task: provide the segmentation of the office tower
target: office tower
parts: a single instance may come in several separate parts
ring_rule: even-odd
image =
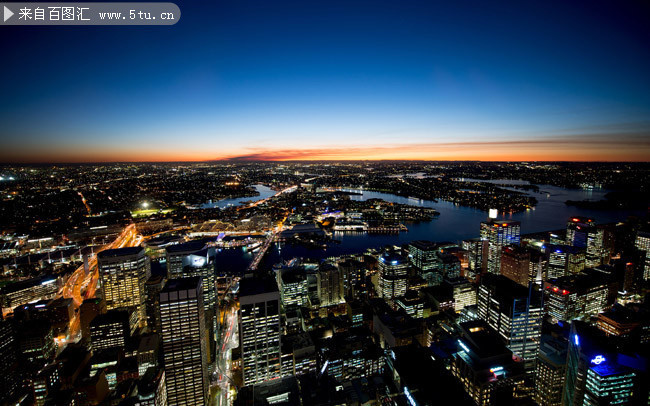
[[[461,383],[465,390],[477,405],[503,405],[512,404],[515,388],[523,379],[523,371],[521,365],[513,360],[513,353],[504,346],[497,333],[482,320],[459,323],[461,336],[457,341],[458,350],[453,355],[451,366],[452,373]]]
[[[378,296],[388,300],[405,295],[407,288],[407,283],[409,267],[408,260],[401,255],[391,252],[385,251],[379,258],[378,266],[379,270],[379,279]]]
[[[466,276],[473,279],[487,269],[487,257],[489,241],[479,238],[473,238],[475,239],[463,240],[462,243],[462,248],[468,252],[468,271]]]
[[[3,314],[11,313],[15,307],[40,300],[52,299],[57,295],[59,288],[59,279],[54,276],[43,276],[9,284],[0,288],[0,304]]]
[[[174,277],[178,278],[183,277],[194,277],[198,276],[202,277],[204,307],[206,310],[216,311],[217,297],[215,276],[216,266],[216,250],[213,248],[206,248],[187,255],[182,259],[182,271],[180,274],[176,273]]]
[[[145,284],[150,275],[150,263],[145,254],[144,248],[138,247],[129,247],[127,248],[105,250],[98,254],[98,269],[107,310],[111,310],[126,307],[135,307],[138,313],[140,327],[146,325],[145,292]]]
[[[179,277],[183,272],[184,265],[183,261],[185,257],[203,249],[206,245],[201,241],[191,241],[186,243],[171,245],[166,248],[167,277],[170,279]]]
[[[11,321],[0,319],[0,371],[3,371],[0,374],[0,404],[8,403],[16,395],[20,388],[22,379],[20,371],[20,360],[18,356],[14,327]]]
[[[90,322],[90,347],[95,353],[102,350],[111,349],[118,349],[125,350],[129,342],[132,332],[132,326],[137,325],[137,313],[134,311],[130,312],[127,310],[112,310],[106,313],[97,316]]]
[[[480,233],[480,238],[488,243],[487,271],[494,274],[498,274],[500,270],[501,252],[503,246],[510,245],[520,245],[520,221],[505,221],[490,220],[485,222],[481,222]]]
[[[562,320],[569,321],[578,318],[587,318],[604,310],[607,304],[609,285],[607,277],[601,273],[592,271],[587,273],[582,273],[549,280],[544,284],[545,306],[545,312],[552,317],[554,322]]]
[[[96,297],[89,299],[85,299],[82,303],[79,309],[80,324],[82,333],[82,338],[85,343],[90,343],[90,323],[98,314],[106,313],[106,304],[102,297]]]
[[[603,253],[603,241],[604,229],[597,227],[594,219],[583,217],[571,217],[567,223],[566,241],[567,245],[586,249],[585,262],[586,267],[596,267],[602,263]]]
[[[528,287],[524,287],[501,275],[486,275],[482,278],[478,293],[478,300],[479,316],[498,332],[514,355],[524,363],[524,367],[527,373],[533,373],[538,349],[543,315],[541,294],[534,289],[531,283]]]
[[[557,278],[578,273],[584,270],[585,266],[585,251],[583,248],[568,246],[570,245],[550,245],[547,249],[548,256],[547,279]]]
[[[453,279],[449,279],[443,282],[443,286],[449,286],[452,294],[454,305],[454,310],[458,313],[462,311],[466,307],[476,305],[477,301],[477,291],[475,285],[473,284],[463,277]]]
[[[343,283],[339,269],[336,265],[326,262],[319,266],[317,276],[318,296],[322,307],[337,305],[343,302]]]
[[[143,376],[149,368],[158,369],[159,335],[155,334],[149,334],[141,337],[137,352],[137,359],[139,376]]]
[[[429,313],[429,309],[428,308],[425,315],[425,305],[424,301],[420,296],[417,291],[408,289],[404,297],[395,298],[395,303],[399,309],[403,309],[405,313],[415,319],[419,319],[423,318],[428,317]]]
[[[216,269],[216,250],[213,248],[205,248],[183,257],[182,262],[183,267],[181,273],[176,273],[175,278],[202,277],[203,296],[205,323],[209,340],[208,343],[208,364],[212,365],[216,352],[217,310],[217,290],[215,277]]]
[[[557,338],[550,335],[542,335],[535,373],[535,389],[534,400],[541,406],[561,406],[562,402],[562,393],[564,386],[568,343],[566,339],[562,338]]]
[[[379,374],[383,371],[384,359],[384,351],[372,339],[372,334],[366,329],[361,328],[336,333],[329,339],[322,343],[323,372],[335,380],[340,383],[357,378],[368,377]]]
[[[207,341],[203,301],[203,292],[202,281],[200,277],[169,279],[160,293],[159,300],[163,357],[167,384],[167,397],[170,405],[207,405],[208,388]]]
[[[643,278],[645,281],[650,280],[650,232],[639,232],[636,237],[635,244],[636,248],[644,252],[645,259],[644,264]]]
[[[244,386],[257,384],[280,377],[281,373],[280,363],[281,351],[280,337],[281,331],[279,310],[280,296],[277,288],[277,284],[270,280],[249,277],[241,279],[239,296],[240,302],[239,328],[240,336],[240,345],[242,361],[243,382]]]
[[[636,304],[630,304],[623,306],[617,303],[609,310],[599,313],[597,317],[596,326],[608,336],[621,337],[626,339],[632,337],[642,343],[646,343],[650,342],[650,313],[645,311]]]
[[[359,297],[363,296],[367,293],[366,274],[366,268],[364,263],[355,259],[347,259],[339,263],[339,267],[343,280],[344,297]]]
[[[516,246],[507,246],[502,249],[501,264],[500,274],[523,286],[528,286],[529,281],[532,281],[529,276],[530,256],[530,252],[524,248]]]
[[[616,351],[601,331],[583,322],[573,320],[569,339],[566,380],[562,396],[563,405],[569,406],[588,405],[639,404],[647,402],[647,389],[641,391],[639,371],[634,368],[639,364],[633,357],[623,356]]]
[[[51,323],[39,320],[28,320],[17,325],[16,328],[17,333],[16,338],[19,350],[24,360],[28,361],[39,367],[44,365],[55,356],[56,346],[54,339],[53,330]]]
[[[144,375],[140,379],[137,385],[138,401],[136,404],[139,406],[164,406],[168,405],[165,370],[162,368],[149,368]]]
[[[146,303],[147,325],[150,331],[160,334],[160,322],[158,310],[159,304],[159,294],[165,284],[166,280],[167,279],[159,275],[152,275],[145,284]]]
[[[278,279],[279,289],[281,294],[282,304],[284,308],[298,307],[307,305],[308,301],[308,286],[306,273],[303,267],[293,267],[295,268],[283,269],[278,270]]]
[[[438,245],[430,241],[422,240],[418,240],[410,243],[409,246],[409,259],[411,264],[415,269],[418,274],[422,275],[432,271],[435,269],[438,259],[437,255],[438,249]]]

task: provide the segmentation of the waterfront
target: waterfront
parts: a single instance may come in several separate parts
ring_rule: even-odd
[[[487,218],[487,212],[444,201],[436,202],[409,198],[392,194],[368,191],[363,190],[363,194],[349,195],[354,200],[382,199],[389,202],[436,208],[441,215],[429,222],[405,223],[410,231],[397,234],[334,233],[334,239],[341,243],[332,243],[325,249],[309,249],[301,246],[285,244],[275,244],[269,251],[260,266],[269,267],[278,262],[296,257],[306,257],[318,259],[334,256],[362,252],[369,248],[375,248],[387,245],[400,245],[415,240],[447,241],[458,242],[464,239],[478,237],[480,222]],[[540,185],[540,193],[530,192],[528,194],[537,198],[538,204],[534,209],[511,214],[500,213],[499,218],[521,221],[522,234],[566,228],[567,219],[574,216],[586,216],[594,218],[598,223],[610,223],[624,220],[630,215],[639,215],[644,213],[625,210],[591,210],[565,205],[565,200],[601,200],[609,190],[597,189],[568,189],[547,185]],[[235,252],[228,250],[221,259],[225,266],[243,270],[252,257],[249,253],[243,251]],[[494,183],[526,184],[528,182],[493,180]],[[360,192],[360,189],[343,189],[350,192]]]

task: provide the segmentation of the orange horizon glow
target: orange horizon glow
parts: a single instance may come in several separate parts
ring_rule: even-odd
[[[53,147],[48,149],[9,151],[0,154],[0,162],[11,163],[101,163],[130,162],[193,162],[226,161],[355,161],[363,160],[464,161],[569,161],[596,162],[648,162],[650,158],[650,140],[645,138],[607,137],[600,136],[574,139],[544,139],[530,140],[449,142],[406,144],[392,144],[372,146],[356,145],[265,148],[261,147],[225,148],[207,148],[199,150],[187,147],[174,150],[165,145],[154,145],[146,147]]]

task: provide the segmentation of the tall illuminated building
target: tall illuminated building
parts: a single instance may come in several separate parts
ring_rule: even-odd
[[[596,267],[602,263],[603,253],[603,242],[604,230],[598,227],[593,219],[584,217],[571,217],[567,223],[566,241],[568,245],[586,249],[585,262],[585,267]]]
[[[587,318],[595,315],[604,310],[607,306],[607,300],[609,288],[609,283],[606,276],[601,273],[590,271],[590,272],[567,276],[555,279],[551,279],[545,283],[545,287],[544,292],[546,313],[556,322],[561,320],[568,321],[578,318]]]
[[[204,311],[202,281],[200,277],[170,279],[159,293],[159,309],[161,325],[162,348],[167,388],[167,397],[169,405],[204,405],[208,403],[208,395],[209,383],[207,353],[208,349]]]
[[[542,256],[537,250],[516,246],[508,246],[503,248],[501,260],[500,274],[505,276],[523,286],[528,286],[528,282],[541,283],[544,264],[542,260]]]
[[[533,288],[532,284],[525,287],[501,275],[486,275],[482,278],[478,293],[478,309],[479,317],[487,322],[504,340],[507,346],[518,360],[522,361],[527,373],[533,373],[535,365],[541,332],[543,311],[541,294]]]
[[[166,249],[167,278],[174,278],[181,277],[185,265],[184,260],[186,257],[205,248],[205,244],[201,241],[191,241],[186,243],[170,245]]]
[[[136,307],[138,314],[139,324],[142,326],[146,324],[146,310],[145,306],[146,298],[145,284],[150,276],[150,263],[144,249],[140,247],[128,247],[126,248],[105,250],[97,254],[99,274],[107,310],[129,307]]]
[[[244,386],[257,384],[281,377],[281,346],[280,339],[281,335],[280,314],[280,295],[276,283],[271,280],[248,277],[240,281],[239,299],[240,303],[239,322],[240,344],[242,363],[243,382]]]
[[[451,363],[451,372],[459,380],[465,391],[474,401],[476,405],[484,406],[489,405],[506,405],[513,404],[515,389],[524,378],[521,364],[513,360],[513,354],[503,343],[498,335],[488,324],[480,320],[459,323],[460,338],[456,340],[457,350],[453,355]]]
[[[520,229],[521,225],[519,221],[515,221],[505,220],[499,221],[492,219],[481,223],[480,230],[480,238],[488,242],[487,261],[487,272],[495,274],[499,274],[502,251],[503,247],[509,245],[520,245]]]
[[[576,274],[584,270],[585,266],[585,249],[568,245],[550,245],[547,249],[548,260],[547,273],[547,277],[548,279],[561,277]]]
[[[535,389],[534,400],[541,406],[562,406],[562,395],[566,370],[567,347],[569,342],[564,338],[556,338],[550,335],[542,335],[535,373]]]
[[[638,232],[635,242],[636,248],[642,251],[644,251],[645,255],[644,267],[643,278],[645,281],[650,280],[650,232]]]
[[[638,362],[635,358],[618,353],[612,344],[601,331],[583,322],[573,321],[571,327],[569,341],[566,378],[562,398],[562,404],[566,406],[591,405],[614,405],[647,404],[648,391],[639,375]]]
[[[321,264],[316,275],[317,277],[317,290],[321,306],[325,307],[328,306],[337,305],[343,302],[343,280],[339,268],[334,264],[326,262],[326,263]]]
[[[392,300],[396,297],[400,297],[405,295],[407,290],[407,283],[409,267],[409,263],[406,258],[396,253],[385,251],[379,258],[378,266],[379,270],[379,279],[378,296],[388,300]]]

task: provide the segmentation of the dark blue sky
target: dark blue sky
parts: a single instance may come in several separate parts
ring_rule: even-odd
[[[647,160],[650,155],[650,7],[648,2],[559,2],[307,1],[297,2],[236,0],[206,2],[197,0],[177,2],[183,15],[177,26],[161,27],[0,27],[2,88],[0,102],[1,161],[34,161],[149,160],[237,158],[263,159],[378,158],[457,159],[620,159]]]

